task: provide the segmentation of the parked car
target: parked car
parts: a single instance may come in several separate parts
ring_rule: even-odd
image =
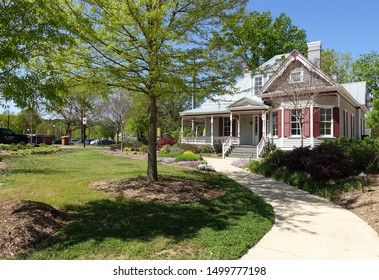
[[[91,145],[97,145],[99,143],[100,139],[92,139],[90,142]]]
[[[55,139],[57,140],[53,140],[52,144],[62,144],[62,140],[60,139]]]
[[[7,144],[16,144],[20,143],[21,144],[25,144],[29,142],[29,138],[27,135],[23,134],[19,134],[15,133],[11,130],[7,128],[0,128],[0,143]]]
[[[80,143],[80,140],[78,139],[71,139],[70,142],[70,144],[76,144]]]
[[[43,136],[41,135],[31,134],[33,135],[29,135],[29,139],[31,138],[33,144],[39,144],[43,143]]]
[[[96,139],[86,139],[85,142],[85,144],[91,144],[92,141]]]
[[[99,144],[97,145],[109,145],[114,144],[114,141],[110,140],[100,140]]]
[[[115,143],[111,140],[107,140],[95,139],[96,140],[92,140],[90,143],[90,144],[95,145],[110,145]]]

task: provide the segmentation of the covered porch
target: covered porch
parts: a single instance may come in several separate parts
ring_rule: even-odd
[[[226,105],[211,103],[192,110],[181,112],[182,121],[181,134],[181,143],[200,145],[214,145],[215,141],[221,140],[225,149],[229,149],[232,146],[244,145],[257,146],[266,138],[267,124],[267,113],[271,108],[263,103],[250,97],[244,97]]]
[[[197,145],[213,145],[217,140],[221,140],[223,147],[223,155],[225,155],[232,146],[246,145],[257,146],[257,153],[259,154],[264,145],[264,141],[266,136],[267,126],[266,116],[268,112],[260,110],[250,111],[232,111],[228,114],[222,114],[194,116],[182,116],[181,143]],[[189,128],[192,127],[192,136],[185,135],[185,127]]]

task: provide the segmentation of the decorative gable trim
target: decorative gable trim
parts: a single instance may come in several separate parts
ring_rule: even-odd
[[[230,110],[243,109],[267,109],[270,107],[260,102],[253,100],[249,98],[243,98],[233,103],[226,108]]]
[[[264,97],[265,93],[270,91],[270,87],[277,81],[279,77],[281,77],[286,70],[293,62],[297,61],[301,63],[304,67],[304,68],[314,72],[323,80],[324,80],[327,86],[336,87],[337,83],[334,81],[320,69],[318,68],[302,55],[296,50],[294,50],[291,54],[283,63],[274,74],[270,79],[263,87],[261,91],[260,97]]]

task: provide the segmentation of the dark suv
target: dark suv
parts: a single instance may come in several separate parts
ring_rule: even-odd
[[[14,143],[15,144],[19,143],[21,144],[25,144],[29,142],[29,139],[27,135],[23,134],[17,134],[7,128],[0,128],[0,143],[5,144],[10,144]]]

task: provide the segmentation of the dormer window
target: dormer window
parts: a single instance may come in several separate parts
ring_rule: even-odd
[[[301,70],[295,70],[291,72],[290,77],[290,82],[293,83],[298,83],[303,82],[303,71]]]
[[[263,85],[263,78],[262,76],[258,76],[254,78],[254,94],[257,95],[261,89]]]

